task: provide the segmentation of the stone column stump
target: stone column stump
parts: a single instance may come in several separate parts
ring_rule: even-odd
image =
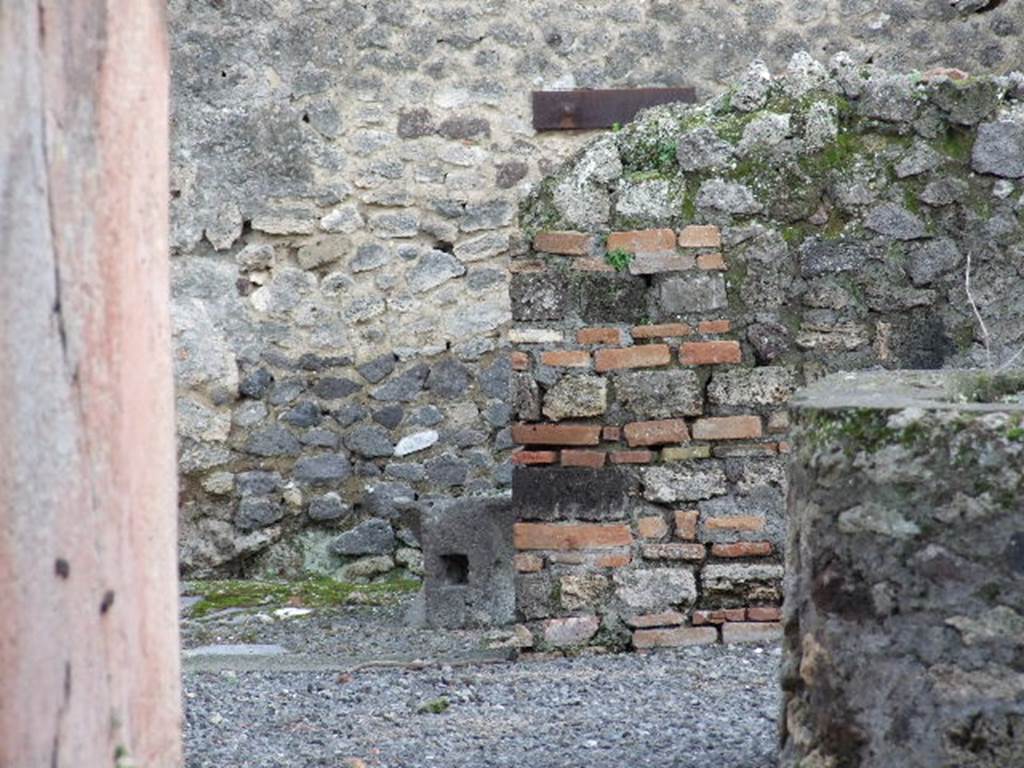
[[[948,371],[840,374],[831,376],[794,395],[786,564],[784,702],[781,730],[781,766],[806,768],[999,767],[1024,766],[1024,382],[1024,375]]]

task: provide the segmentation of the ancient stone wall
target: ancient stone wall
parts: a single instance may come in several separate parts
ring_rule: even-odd
[[[1024,340],[1024,305],[1019,292],[1024,244],[1019,215],[1024,202],[1024,121],[1019,76],[968,78],[953,70],[901,76],[836,55],[827,66],[798,53],[778,78],[757,62],[727,92],[700,106],[672,105],[651,110],[623,129],[598,139],[538,187],[522,216],[533,247],[511,261],[513,440],[524,448],[513,455],[519,609],[540,642],[553,646],[595,643],[641,647],[761,638],[777,632],[785,506],[786,402],[794,387],[829,372],[871,367],[916,368],[966,367],[1006,361]],[[990,335],[987,348],[964,288],[967,257],[971,257],[971,289]]]
[[[830,765],[869,768],[897,765],[999,767],[1024,764],[1024,523],[1020,515],[1024,377],[1018,370],[1003,375],[986,372],[907,372],[834,375],[795,395],[785,618],[781,766]]]
[[[824,58],[841,48],[905,70],[950,64],[972,71],[1003,71],[1022,56],[1022,4],[869,0],[794,4],[780,1],[690,3],[635,0],[613,3],[508,2],[502,3],[274,0],[171,0],[173,89],[172,264],[180,436],[182,565],[185,572],[292,573],[303,568],[334,572],[358,555],[372,556],[345,574],[373,574],[399,561],[417,569],[415,511],[431,497],[508,487],[510,480],[505,329],[510,317],[508,258],[522,249],[515,222],[517,204],[526,192],[589,137],[583,134],[535,133],[531,127],[531,89],[695,85],[701,98],[718,92],[757,55],[780,71],[794,50],[807,49]],[[377,523],[331,552],[334,535],[369,516],[396,522],[389,537]],[[616,204],[620,216],[646,218],[655,184]]]

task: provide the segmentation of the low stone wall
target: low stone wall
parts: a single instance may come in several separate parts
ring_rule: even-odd
[[[1019,508],[1024,482],[1024,374],[903,373],[832,376],[795,396],[785,619],[784,703],[781,765],[874,768],[893,766],[969,766],[999,768],[1024,764],[1024,528]]]
[[[1024,112],[1016,99],[1021,78],[971,78],[952,70],[900,76],[838,55],[826,66],[799,54],[780,77],[756,63],[727,93],[700,106],[673,105],[650,110],[622,130],[598,139],[540,185],[521,213],[531,244],[511,261],[513,440],[523,448],[513,456],[519,612],[546,644],[669,645],[770,636],[778,631],[776,608],[781,592],[787,417],[783,407],[794,387],[830,372],[872,367],[937,368],[1003,360],[1021,343],[1024,309],[1016,286],[1024,244],[1019,218],[1024,167]],[[972,257],[971,287],[991,332],[987,351],[964,289],[967,255]]]

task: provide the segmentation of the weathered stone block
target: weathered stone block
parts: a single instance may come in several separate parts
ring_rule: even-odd
[[[703,271],[697,271],[684,274],[662,277],[658,288],[658,300],[661,311],[666,314],[697,313],[713,311],[724,308],[728,302],[724,279],[721,274]]]
[[[628,514],[630,506],[630,493],[636,488],[636,483],[627,471],[609,467],[598,470],[578,468],[518,467],[513,471],[512,492],[517,518],[523,520],[608,520],[621,519]]]
[[[555,320],[564,318],[568,307],[569,293],[568,279],[563,272],[552,270],[535,273],[517,273],[512,275],[509,291],[512,305],[512,318],[517,321]]]
[[[645,611],[663,611],[673,607],[688,607],[694,604],[697,597],[696,584],[693,573],[687,569],[674,568],[670,569],[661,568],[648,570],[634,570],[616,573],[613,580],[617,586],[616,597],[631,609]]]
[[[542,410],[544,415],[555,421],[567,418],[578,418],[602,415],[607,409],[607,378],[585,375],[566,375],[561,378],[545,393]]]
[[[424,556],[424,593],[426,620],[429,625],[439,627],[489,626],[510,623],[514,620],[516,603],[514,579],[512,530],[513,514],[507,497],[463,497],[456,500],[438,503],[423,512],[421,536]]]
[[[783,566],[775,564],[713,564],[705,567],[701,573],[703,605],[714,607],[724,607],[743,606],[755,603],[768,603],[779,602],[782,597],[782,588]]]
[[[701,415],[703,407],[703,391],[697,374],[694,370],[675,369],[671,370],[648,370],[626,371],[615,374],[613,379],[617,402],[634,418],[651,419]]]

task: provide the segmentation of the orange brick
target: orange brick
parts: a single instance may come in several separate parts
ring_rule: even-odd
[[[672,628],[648,629],[636,629],[633,634],[633,648],[641,649],[659,647],[678,647],[713,644],[718,643],[718,631],[713,627],[676,627]]]
[[[753,532],[764,530],[766,522],[765,518],[757,516],[730,515],[726,516],[711,517],[707,519],[705,525],[710,530],[746,531]]]
[[[573,231],[548,231],[538,233],[533,239],[533,250],[553,254],[586,256],[590,252],[592,243],[592,236],[587,234]]]
[[[770,542],[735,542],[731,543],[718,543],[712,545],[711,554],[716,557],[732,558],[766,556],[772,554],[772,546]]]
[[[631,616],[625,619],[626,624],[634,628],[644,628],[674,626],[681,625],[685,620],[685,616],[677,611],[669,610],[658,613],[644,614]]]
[[[674,512],[675,524],[675,536],[680,539],[693,541],[697,537],[697,526],[699,514],[698,510],[677,510]]]
[[[545,270],[546,266],[543,261],[536,259],[514,259],[510,262],[509,271],[513,273],[530,273],[541,272]]]
[[[722,643],[747,642],[772,642],[781,639],[783,635],[782,623],[772,622],[731,622],[723,625],[722,630]]]
[[[530,366],[530,356],[526,352],[515,351],[510,354],[510,359],[512,370],[521,371],[529,370]]]
[[[512,454],[511,459],[513,463],[520,465],[552,464],[559,460],[559,451],[539,451],[521,450]]]
[[[687,324],[679,323],[674,323],[670,324],[663,324],[632,326],[631,333],[634,339],[641,339],[667,337],[678,337],[690,335],[691,329]]]
[[[533,554],[525,553],[517,553],[514,557],[514,565],[517,572],[522,573],[532,573],[541,571],[544,565],[543,558]]]
[[[576,335],[577,344],[620,344],[622,341],[621,332],[618,328],[600,327],[581,328]]]
[[[680,354],[681,363],[688,365],[733,364],[742,362],[742,353],[739,343],[734,340],[717,341],[685,342],[681,345]]]
[[[616,272],[615,268],[603,259],[594,257],[578,257],[573,260],[571,264],[572,268],[579,271],[596,272]]]
[[[654,453],[647,450],[633,450],[631,451],[616,451],[609,454],[609,459],[612,464],[644,464],[651,463],[654,459]]]
[[[601,427],[597,425],[563,424],[517,424],[512,426],[512,437],[514,442],[524,445],[552,445],[589,446],[598,444]]]
[[[693,612],[691,619],[691,623],[696,626],[711,624],[722,624],[726,622],[743,622],[746,617],[746,609],[742,608],[734,609],[702,610]]]
[[[689,441],[689,437],[685,421],[681,419],[666,419],[628,423],[624,426],[623,433],[627,443],[630,447],[659,445]]]
[[[654,367],[668,364],[671,360],[670,348],[665,344],[650,344],[634,347],[599,349],[594,354],[597,372],[602,372],[611,370],[647,367]]]
[[[717,226],[711,225],[689,225],[679,232],[678,243],[682,247],[716,248],[721,246],[721,235],[720,230]]]
[[[597,567],[612,568],[619,568],[627,566],[631,563],[631,555],[627,553],[619,553],[617,554],[606,554],[598,557],[595,562]]]
[[[779,621],[781,618],[781,609],[776,606],[763,606],[759,607],[747,607],[747,619],[750,621]]]
[[[541,362],[545,365],[556,367],[589,367],[591,362],[590,353],[582,350],[553,350],[543,352],[541,358]]]
[[[605,462],[606,453],[599,451],[576,449],[566,449],[561,452],[561,466],[576,467],[599,468],[603,466]]]
[[[707,417],[697,419],[693,426],[693,439],[706,440],[747,439],[761,437],[761,419],[757,416],[728,416],[726,417]]]
[[[659,539],[665,536],[668,532],[668,526],[663,517],[655,515],[637,518],[637,526],[638,534],[641,538],[648,539]]]
[[[670,543],[648,544],[643,546],[642,555],[645,559],[652,560],[687,561],[696,562],[704,560],[706,553],[704,544],[672,542]]]
[[[791,451],[791,444],[786,441],[780,441],[777,446],[778,453],[783,454],[789,454]]]
[[[729,320],[721,319],[722,320],[701,321],[698,326],[699,332],[703,334],[716,334],[729,332],[731,328],[731,324]]]
[[[696,262],[698,267],[703,270],[716,271],[725,271],[727,267],[721,253],[716,252],[712,253],[700,254],[697,258]]]
[[[672,229],[649,229],[636,231],[613,232],[609,234],[606,243],[606,251],[623,250],[632,253],[654,253],[666,251],[674,252],[676,247],[676,236]]]
[[[621,433],[621,428],[617,426],[606,426],[602,428],[602,439],[605,441],[616,442],[620,439]]]
[[[520,550],[574,550],[605,549],[626,546],[632,544],[632,535],[627,525],[578,523],[561,524],[549,523],[521,523],[514,523],[514,539],[515,547]]]

